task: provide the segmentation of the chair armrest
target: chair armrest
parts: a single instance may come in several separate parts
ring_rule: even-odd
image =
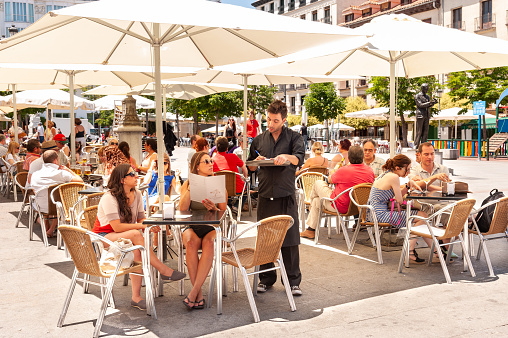
[[[237,240],[245,234],[245,233],[254,228],[257,228],[261,223],[261,221],[259,221],[251,225],[246,228],[241,232],[237,235],[230,239],[223,237],[222,236],[222,240],[228,243],[236,242],[236,240]],[[292,220],[290,225],[288,229],[292,227],[294,224],[294,220]]]
[[[478,213],[486,208],[487,208],[492,205],[497,204],[500,200],[502,198],[499,198],[484,205],[477,209],[475,209],[473,208],[470,214],[470,215],[474,215]]]

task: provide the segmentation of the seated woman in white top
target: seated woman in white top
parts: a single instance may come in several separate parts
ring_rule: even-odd
[[[329,161],[329,160],[321,155],[325,151],[321,142],[314,142],[313,146],[312,147],[312,152],[314,155],[314,157],[309,158],[304,164],[300,170],[296,172],[295,176],[297,176],[306,169],[312,166],[328,167]]]
[[[144,238],[140,231],[147,227],[142,223],[145,218],[141,193],[136,187],[138,184],[138,175],[132,168],[129,163],[119,164],[119,165],[113,169],[108,184],[109,191],[101,198],[98,207],[97,219],[93,228],[93,232],[105,237],[111,241],[115,241],[120,238],[130,239],[134,245],[144,245]],[[172,269],[161,262],[150,248],[146,248],[150,257],[150,264],[158,270],[161,274],[161,278],[166,281],[174,281],[179,280],[185,277],[184,273]],[[138,275],[131,275],[132,287],[132,298],[131,305],[142,310],[146,310],[146,302],[142,298],[140,294],[142,277]],[[134,253],[134,261],[141,261],[141,254],[137,249]]]
[[[5,156],[5,161],[10,171],[16,174],[17,168],[14,166],[16,162],[20,161],[21,159],[19,156],[20,147],[19,143],[15,142],[16,141],[11,141],[9,144],[8,148],[7,153]]]
[[[151,167],[152,169],[152,162],[156,160],[157,158],[157,143],[156,139],[152,138],[148,138],[150,139],[146,139],[145,146],[145,152],[147,152],[146,156],[143,160],[141,164],[137,168],[137,170],[143,173],[146,173]]]

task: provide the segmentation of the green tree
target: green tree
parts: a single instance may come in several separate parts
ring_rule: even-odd
[[[358,96],[354,97],[346,97],[346,105],[344,111],[339,114],[339,118],[340,122],[349,126],[353,127],[358,130],[366,129],[367,127],[374,126],[382,126],[386,125],[386,122],[382,120],[375,120],[355,118],[348,118],[344,116],[348,113],[357,111],[366,110],[370,108],[362,97]]]
[[[449,94],[453,102],[457,102],[460,100],[465,100],[466,104],[472,105],[476,101],[485,101],[488,107],[498,99],[504,89],[508,88],[508,67],[493,68],[460,72],[453,73],[449,74],[447,86],[450,90]],[[483,138],[486,139],[487,135],[485,123],[485,116],[483,116]],[[462,105],[464,113],[467,109],[466,105]],[[502,101],[507,102],[506,99]]]
[[[252,85],[254,86],[249,86],[248,97],[248,105],[249,109],[253,109],[257,113],[263,114],[266,110],[269,105],[273,102],[275,93],[277,92],[277,87],[265,86],[258,86]],[[242,99],[243,101],[243,93],[241,93]]]
[[[216,128],[216,135],[218,135],[218,122],[220,118],[231,116],[241,116],[243,112],[242,109],[243,106],[242,101],[242,97],[243,93],[237,91],[235,92],[225,92],[211,95],[207,97],[201,108],[201,113],[205,120],[215,120]]]
[[[114,114],[114,110],[101,110],[99,114],[99,118],[94,121],[100,126],[103,127],[109,127],[113,126]]]
[[[410,112],[409,117],[414,116],[416,109],[415,96],[421,89],[421,85],[426,82],[429,86],[429,90],[428,92],[430,96],[439,88],[441,88],[437,80],[434,76],[424,76],[426,77],[410,78],[397,78],[396,89],[397,87],[395,113],[400,117],[402,130],[402,145],[406,148],[408,144],[407,139],[407,123],[404,116],[404,112]],[[372,86],[367,90],[367,94],[371,94],[381,107],[390,107],[390,102],[389,77],[372,77],[370,81]],[[431,107],[431,116],[437,109]]]

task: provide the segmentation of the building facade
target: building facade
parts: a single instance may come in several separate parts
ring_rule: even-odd
[[[22,0],[12,1],[0,0],[0,36],[3,38],[8,37],[26,28],[33,23],[49,12],[55,10],[74,5],[97,0]]]

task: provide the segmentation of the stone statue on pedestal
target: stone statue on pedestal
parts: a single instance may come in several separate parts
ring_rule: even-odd
[[[421,87],[421,92],[415,95],[415,100],[417,108],[416,115],[416,133],[415,137],[414,142],[415,147],[418,148],[419,144],[427,142],[429,128],[430,116],[430,108],[437,103],[436,99],[431,100],[427,94],[429,87],[427,83],[423,83]]]

